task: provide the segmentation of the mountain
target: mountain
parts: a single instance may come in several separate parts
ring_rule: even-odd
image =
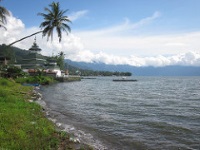
[[[69,60],[65,60],[66,63],[70,65],[74,66],[80,69],[84,69],[98,71],[109,71],[116,72],[114,71],[121,72],[130,72],[135,76],[200,76],[200,67],[198,66],[173,66],[155,67],[151,66],[145,67],[136,67],[128,65],[108,65],[108,64],[93,62],[95,63],[77,62]]]
[[[68,59],[65,61],[66,65],[70,71],[71,69],[72,74],[78,70],[79,68],[81,71],[86,70],[100,71],[119,72],[129,72],[133,74],[131,75],[138,76],[200,76],[200,66],[173,66],[155,67],[151,66],[147,67],[136,67],[128,65],[109,65],[104,63],[92,62],[94,63],[78,62],[72,61]],[[13,57],[13,62],[16,58],[18,60],[23,59],[21,58],[29,52],[27,50],[23,50],[19,48],[13,47],[10,49],[5,49],[5,45],[0,45],[0,52],[4,54],[5,55],[9,55],[12,59]],[[11,53],[15,53],[15,57],[14,54]]]

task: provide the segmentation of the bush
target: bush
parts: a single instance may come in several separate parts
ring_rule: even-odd
[[[33,83],[31,84],[35,83],[45,85],[49,84],[54,82],[54,79],[52,77],[42,76],[28,76],[30,77],[22,78],[18,78],[14,80],[18,83],[22,83],[20,84],[25,83]]]
[[[9,78],[13,78],[22,77],[26,75],[26,73],[22,71],[23,70],[19,68],[14,66],[10,66],[12,67],[5,68],[7,67],[1,68],[2,73],[3,71],[2,77]]]

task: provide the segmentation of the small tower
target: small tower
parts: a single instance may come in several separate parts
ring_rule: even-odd
[[[31,53],[36,53],[40,54],[41,50],[37,44],[36,42],[36,38],[35,36],[34,42],[32,46],[29,50]]]
[[[28,51],[30,52],[26,54],[28,55],[23,56],[23,59],[19,62],[17,63],[20,64],[21,64],[21,68],[27,70],[42,69],[44,69],[46,64],[46,58],[44,56],[40,54],[41,50],[37,44],[36,43],[36,39],[35,37],[34,42],[32,46]]]

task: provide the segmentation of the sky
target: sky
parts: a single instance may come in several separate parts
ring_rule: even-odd
[[[115,0],[58,0],[62,10],[68,10],[66,14],[72,22],[68,24],[71,28],[71,34],[63,33],[62,41],[60,43],[55,32],[53,41],[49,41],[39,33],[36,37],[37,43],[42,50],[42,54],[49,56],[56,55],[62,50],[65,54],[66,59],[70,59],[75,61],[94,62],[99,62],[109,64],[126,64],[134,66],[160,66],[175,65],[196,66],[200,66],[200,8],[200,0]],[[8,18],[6,26],[7,30],[0,28],[0,44],[8,44],[16,40],[41,30],[39,27],[43,19],[38,13],[44,12],[44,8],[53,2],[52,0],[20,0],[16,1],[10,0],[3,0],[0,5],[6,8],[12,13]],[[35,37],[31,37],[21,42],[15,44],[14,46],[27,50],[32,46]]]

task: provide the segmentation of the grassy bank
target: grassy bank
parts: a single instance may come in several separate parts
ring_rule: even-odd
[[[31,87],[22,86],[14,81],[2,78],[0,78],[0,149],[42,149],[83,149],[81,150],[92,149],[85,145],[76,144],[70,141],[70,135],[64,132],[56,131],[55,125],[46,118],[42,110],[41,106],[33,102],[28,102],[33,95]]]

